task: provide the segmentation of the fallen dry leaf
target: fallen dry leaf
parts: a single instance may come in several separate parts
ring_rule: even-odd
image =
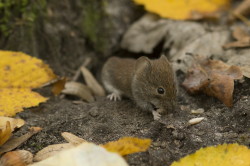
[[[250,49],[245,49],[241,50],[239,55],[235,55],[230,58],[227,62],[227,63],[231,65],[235,65],[240,67],[242,71],[244,76],[250,78],[250,60],[249,51]]]
[[[65,87],[65,86],[67,79],[68,78],[64,77],[59,79],[53,84],[52,91],[52,93],[56,96],[60,94]]]
[[[0,116],[0,129],[6,128],[5,127],[7,121],[11,122],[10,123],[11,129],[13,132],[15,128],[19,128],[23,126],[25,123],[25,121],[21,119],[17,119],[13,118],[5,117]]]
[[[0,88],[10,88],[14,87],[16,88],[20,87],[25,88],[37,88],[51,80],[56,78],[56,77],[51,69],[39,59],[30,56],[21,52],[1,51],[0,52],[0,68],[1,66],[0,74],[1,78],[5,78],[0,80]]]
[[[11,136],[12,132],[11,130],[11,126],[9,120],[8,122],[7,120],[6,125],[4,129],[0,129],[0,146],[4,144]]]
[[[34,158],[34,162],[35,160],[36,162],[44,160],[50,157],[55,155],[63,150],[69,149],[73,147],[74,147],[74,145],[70,143],[64,143],[62,144],[58,144],[50,145],[44,148],[38,152],[36,154]]]
[[[17,119],[6,117],[0,117],[0,146],[2,145],[11,137],[12,133],[13,132],[15,128],[19,128],[25,124],[25,121],[21,119]]]
[[[94,95],[99,96],[105,96],[105,92],[103,88],[98,82],[92,74],[86,67],[82,66],[81,69],[81,71],[84,77],[86,83],[89,88],[90,88]]]
[[[195,60],[192,55],[186,53],[205,55],[208,59],[212,56],[217,59],[223,59],[227,60],[227,58],[241,54],[242,53],[237,53],[232,50],[226,50],[220,47],[229,41],[231,37],[229,30],[225,29],[216,29],[212,31],[208,31],[206,27],[200,24],[195,22],[181,21],[176,21],[163,19],[151,14],[147,14],[133,24],[127,31],[123,37],[121,43],[121,48],[137,53],[142,52],[148,54],[153,53],[154,48],[161,42],[164,42],[163,47],[163,51],[168,50],[168,57],[175,71],[180,70],[186,73],[187,69],[191,67]]]
[[[250,164],[250,149],[248,149],[248,147],[242,145],[234,144],[222,144],[224,145],[220,145],[203,148],[200,149],[194,153],[187,156],[183,158],[176,162],[176,161],[171,164],[171,166],[222,166],[249,166]]]
[[[118,153],[123,156],[126,155],[139,152],[143,152],[147,150],[151,144],[151,139],[141,139],[133,137],[123,137],[116,141],[109,142],[103,145],[102,146],[106,149],[111,152],[115,152]]]
[[[89,166],[129,166],[126,162],[122,157],[117,154],[109,152],[103,148],[92,143],[83,143],[79,145],[79,146],[65,150],[53,156],[39,162],[33,164],[30,166],[80,166],[84,165]]]
[[[214,15],[215,12],[223,9],[224,8],[228,8],[230,4],[230,0],[198,0],[200,1],[194,0],[190,0],[186,1],[182,0],[153,0],[155,1],[149,0],[133,0],[137,3],[145,6],[146,10],[151,11],[149,12],[155,13],[161,16],[161,17],[170,18],[178,20],[194,19],[198,19],[203,18],[210,15]]]
[[[241,48],[250,47],[250,34],[248,34],[245,30],[240,27],[236,27],[233,31],[233,37],[238,41],[228,43],[224,45],[223,44],[223,48],[227,49],[232,48]]]
[[[109,142],[103,145],[98,145],[103,147],[108,151],[117,153],[121,155],[126,155],[139,152],[143,152],[147,150],[151,144],[151,140],[149,139],[143,139],[131,137],[123,137],[116,141]],[[65,132],[63,132],[62,135],[69,143],[60,144],[50,145],[38,152],[34,158],[34,161],[41,161],[47,158],[55,155],[59,152],[66,149],[69,149],[76,146],[80,145],[80,146],[85,143],[90,143],[85,140],[71,133]]]
[[[166,32],[167,34],[168,25],[171,25],[170,20],[161,19],[157,16],[152,14],[145,14],[145,15],[133,24],[130,27],[124,35],[121,42],[121,47],[135,53],[143,52],[144,53],[152,53],[156,45],[160,43],[160,41],[164,39]]]
[[[84,142],[88,142],[87,141],[71,133],[67,132],[65,132],[61,133],[61,134],[65,140],[74,145],[76,145],[80,144]]]
[[[88,102],[93,102],[95,100],[92,94],[90,89],[86,85],[76,82],[68,82],[65,84],[65,88],[62,92],[62,93],[70,95],[73,95],[79,97],[84,100]]]
[[[23,111],[23,108],[29,108],[27,107],[37,106],[39,103],[47,101],[47,98],[44,97],[28,88],[3,88],[5,89],[0,89],[0,116],[13,116],[18,112]]]
[[[40,87],[46,83],[56,78],[56,77],[51,69],[39,59],[32,57],[20,52],[0,51],[0,79],[0,95],[0,116],[12,116],[21,111],[25,108],[33,106],[37,106],[38,104],[47,100],[47,99],[41,96],[37,93],[31,91],[32,88],[36,88]]]
[[[8,152],[14,149],[30,138],[30,137],[39,132],[42,130],[40,127],[31,127],[29,130],[29,132],[19,137],[9,139],[7,142],[0,147],[0,155],[6,152]]]
[[[199,92],[203,92],[207,94],[208,95],[213,96],[217,98],[222,101],[225,105],[229,107],[232,106],[232,100],[233,102],[232,96],[234,88],[234,80],[237,79],[241,79],[243,76],[241,71],[239,67],[235,66],[230,66],[226,64],[221,61],[215,60],[200,59],[197,64],[192,67],[188,72],[186,78],[183,83],[182,85],[184,86],[186,90],[192,94],[198,93]]]
[[[33,161],[33,154],[31,152],[24,150],[15,150],[17,151],[12,151],[5,154],[1,157],[0,161],[0,165],[3,166],[27,166],[27,165],[32,163]]]
[[[236,40],[240,40],[245,37],[250,36],[247,32],[248,31],[246,31],[240,27],[235,27],[233,31],[233,36]]]

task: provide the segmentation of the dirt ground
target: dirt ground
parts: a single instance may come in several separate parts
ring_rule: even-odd
[[[19,130],[16,135],[26,132],[28,127],[33,126],[38,126],[44,128],[41,132],[37,134],[30,139],[18,149],[25,149],[35,153],[48,145],[66,142],[60,134],[65,131],[70,132],[89,141],[99,144],[118,139],[125,136],[129,136],[152,139],[153,143],[148,151],[127,156],[126,158],[130,166],[157,166],[168,165],[184,156],[194,152],[202,147],[227,143],[238,143],[250,147],[250,88],[250,80],[247,79],[242,83],[237,82],[235,86],[234,101],[234,107],[228,108],[216,99],[203,95],[190,96],[180,85],[179,89],[178,106],[174,113],[169,113],[166,117],[162,117],[161,122],[154,121],[151,113],[142,111],[134,106],[132,101],[127,99],[116,102],[106,100],[103,96],[92,103],[88,103],[74,104],[72,98],[61,99],[52,95],[49,86],[40,90],[43,95],[50,96],[50,100],[42,104],[38,107],[28,109],[18,114],[18,116],[26,121],[27,125]],[[187,124],[188,120],[195,117],[206,117],[201,123],[191,126]],[[199,115],[195,115],[190,113],[192,109],[197,109],[204,108],[205,112]],[[178,73],[179,85],[184,79],[184,74]]]

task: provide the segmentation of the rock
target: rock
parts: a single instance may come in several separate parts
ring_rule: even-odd
[[[93,117],[97,117],[99,114],[98,107],[94,106],[96,107],[92,107],[90,110],[89,114]]]

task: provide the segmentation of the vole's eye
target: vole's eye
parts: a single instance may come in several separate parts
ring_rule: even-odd
[[[164,94],[165,92],[165,90],[164,89],[160,87],[160,88],[157,89],[157,92],[160,94]]]

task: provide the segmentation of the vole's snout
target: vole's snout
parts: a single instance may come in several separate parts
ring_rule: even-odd
[[[153,109],[154,111],[155,109],[155,111],[159,109],[155,104],[151,103],[150,103]]]

